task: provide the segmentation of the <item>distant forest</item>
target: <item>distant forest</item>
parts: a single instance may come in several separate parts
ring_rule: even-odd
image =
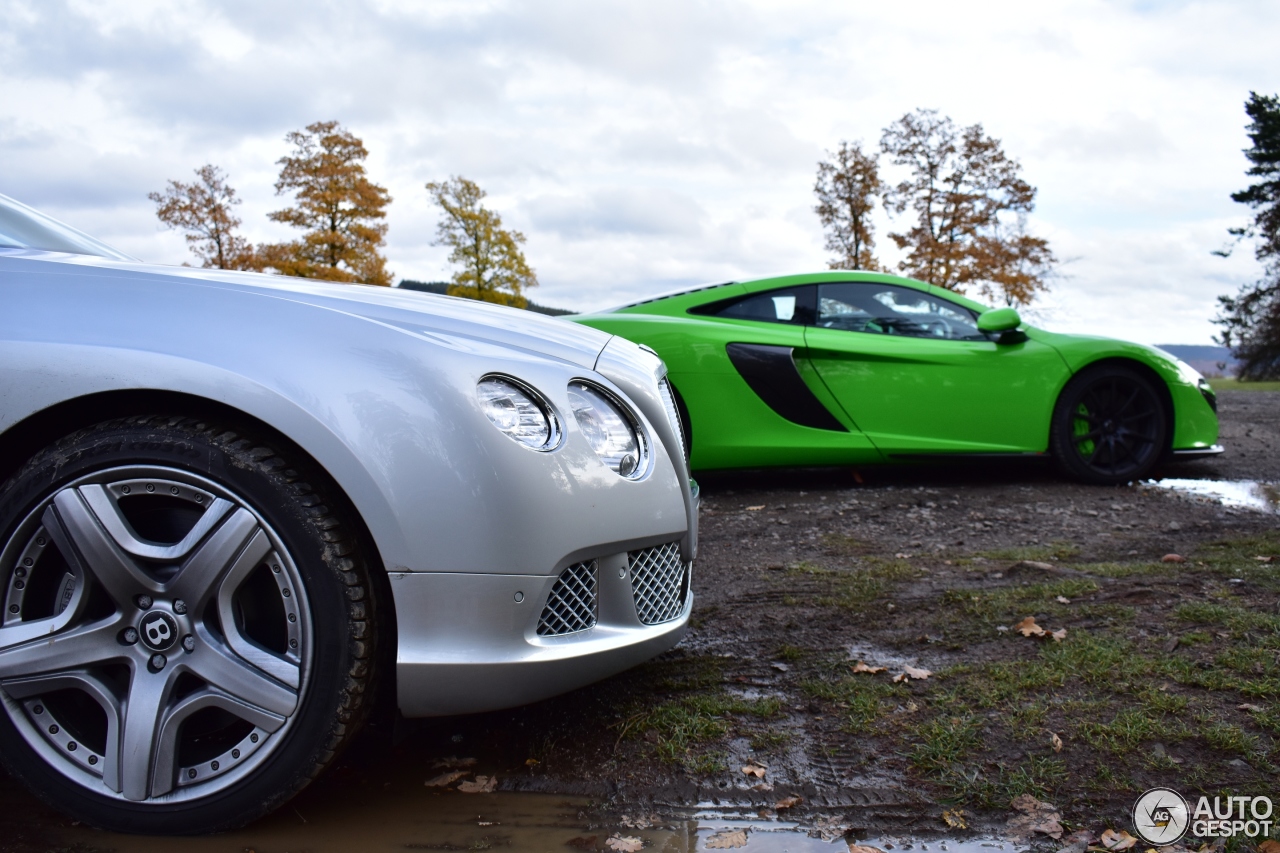
[[[426,282],[405,279],[397,283],[395,287],[422,292],[446,295],[451,282]],[[535,312],[552,316],[561,316],[577,313],[570,310],[546,306],[529,301],[525,309]]]

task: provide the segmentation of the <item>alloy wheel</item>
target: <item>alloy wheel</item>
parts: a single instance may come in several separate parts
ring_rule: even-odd
[[[1158,451],[1162,439],[1163,419],[1159,401],[1146,383],[1136,377],[1114,374],[1102,378],[1086,387],[1080,395],[1070,419],[1070,441],[1078,457],[1089,469],[1112,478],[1122,478],[1145,469]]]
[[[76,479],[39,502],[0,550],[0,579],[8,578],[0,631],[0,699],[16,729],[31,748],[62,775],[100,795],[138,802],[195,800],[227,789],[262,765],[283,742],[308,687],[313,627],[306,591],[295,562],[274,529],[242,499],[214,482],[178,468],[129,464]]]

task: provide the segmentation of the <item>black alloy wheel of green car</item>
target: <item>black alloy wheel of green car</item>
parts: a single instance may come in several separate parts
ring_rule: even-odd
[[[1147,477],[1163,456],[1169,442],[1168,429],[1169,419],[1164,402],[1151,379],[1129,366],[1102,364],[1085,370],[1069,381],[1060,396],[1053,415],[1051,448],[1057,462],[1067,473],[1088,482],[1103,484],[1119,484]]]

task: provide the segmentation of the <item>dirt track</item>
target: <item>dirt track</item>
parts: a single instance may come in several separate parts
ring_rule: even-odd
[[[1137,792],[1159,782],[1184,790],[1269,793],[1280,758],[1280,589],[1279,552],[1275,515],[1198,501],[1152,486],[1093,488],[1064,482],[1045,467],[849,470],[703,477],[704,509],[693,628],[682,646],[657,661],[571,695],[508,712],[381,726],[294,803],[300,815],[321,809],[359,827],[364,799],[344,792],[419,791],[442,755],[476,757],[476,772],[497,774],[500,790],[585,795],[603,812],[676,815],[700,802],[765,817],[793,795],[802,799],[784,813],[830,834],[941,831],[943,809],[961,809],[970,826],[1002,827],[1014,796],[1026,792],[1057,805],[1068,828],[1118,826]],[[1222,395],[1224,457],[1166,468],[1166,477],[1280,480],[1280,393],[1227,392]],[[0,781],[0,850],[44,849],[68,835],[67,822],[4,779]],[[1013,630],[1027,616],[1048,631],[1067,629],[1061,643]],[[929,678],[892,680],[909,667],[930,672]],[[765,765],[763,779],[743,775],[742,766]],[[885,672],[853,673],[856,660]],[[1188,561],[1160,562],[1169,553]]]

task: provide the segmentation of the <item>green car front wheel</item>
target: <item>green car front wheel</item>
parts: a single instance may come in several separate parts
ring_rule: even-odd
[[[1061,393],[1053,415],[1052,440],[1054,457],[1065,472],[1084,481],[1101,484],[1118,484],[1146,477],[1158,462],[1168,441],[1168,418],[1164,402],[1155,384],[1138,370],[1126,365],[1104,363],[1087,369],[1073,377]]]

